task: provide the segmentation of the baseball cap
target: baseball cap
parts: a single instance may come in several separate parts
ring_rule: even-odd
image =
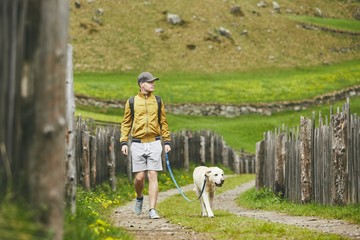
[[[149,82],[153,81],[158,80],[160,79],[158,77],[154,77],[151,73],[147,72],[142,72],[138,77],[138,84],[140,84],[142,82]]]

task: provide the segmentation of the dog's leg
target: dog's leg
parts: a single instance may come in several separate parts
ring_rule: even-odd
[[[213,209],[213,208],[214,194],[215,196],[214,192],[210,192],[209,194],[210,208]]]
[[[214,217],[214,215],[211,208],[210,203],[209,196],[210,198],[209,193],[205,192],[204,191],[203,196],[204,206],[205,206],[208,217]]]
[[[203,197],[202,197],[198,200],[200,201],[201,209],[201,213],[203,217],[206,216],[207,216],[205,206],[203,201]],[[195,189],[194,189],[196,192],[196,196],[199,197],[201,193],[200,189],[195,185]]]
[[[203,198],[200,199],[202,211],[202,217],[206,217],[207,215],[205,203],[204,204]]]

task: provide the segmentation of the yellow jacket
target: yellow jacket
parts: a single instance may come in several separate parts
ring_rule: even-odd
[[[155,137],[156,138],[161,136],[164,144],[170,144],[170,134],[166,117],[165,112],[165,107],[162,101],[161,108],[161,116],[160,118],[161,128],[158,121],[158,104],[155,95],[149,94],[145,95],[140,92],[134,97],[134,118],[132,122],[131,111],[129,101],[128,99],[125,106],[124,118],[121,127],[121,135],[120,139],[121,145],[127,144],[130,134],[133,139],[141,140],[141,142],[148,142],[155,141]]]

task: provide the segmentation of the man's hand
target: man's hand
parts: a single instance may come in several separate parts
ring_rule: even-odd
[[[171,149],[170,145],[166,144],[164,147],[165,153],[167,153],[171,151]]]
[[[123,145],[121,149],[122,153],[127,156],[128,154],[128,146],[127,145]]]

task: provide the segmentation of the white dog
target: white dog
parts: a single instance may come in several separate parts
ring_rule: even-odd
[[[194,169],[193,176],[194,183],[197,196],[200,196],[204,183],[204,179],[206,178],[206,185],[203,193],[200,199],[202,210],[202,216],[214,217],[213,211],[212,211],[214,195],[215,193],[216,187],[221,187],[224,182],[224,174],[223,170],[217,167],[211,167],[199,166]]]

